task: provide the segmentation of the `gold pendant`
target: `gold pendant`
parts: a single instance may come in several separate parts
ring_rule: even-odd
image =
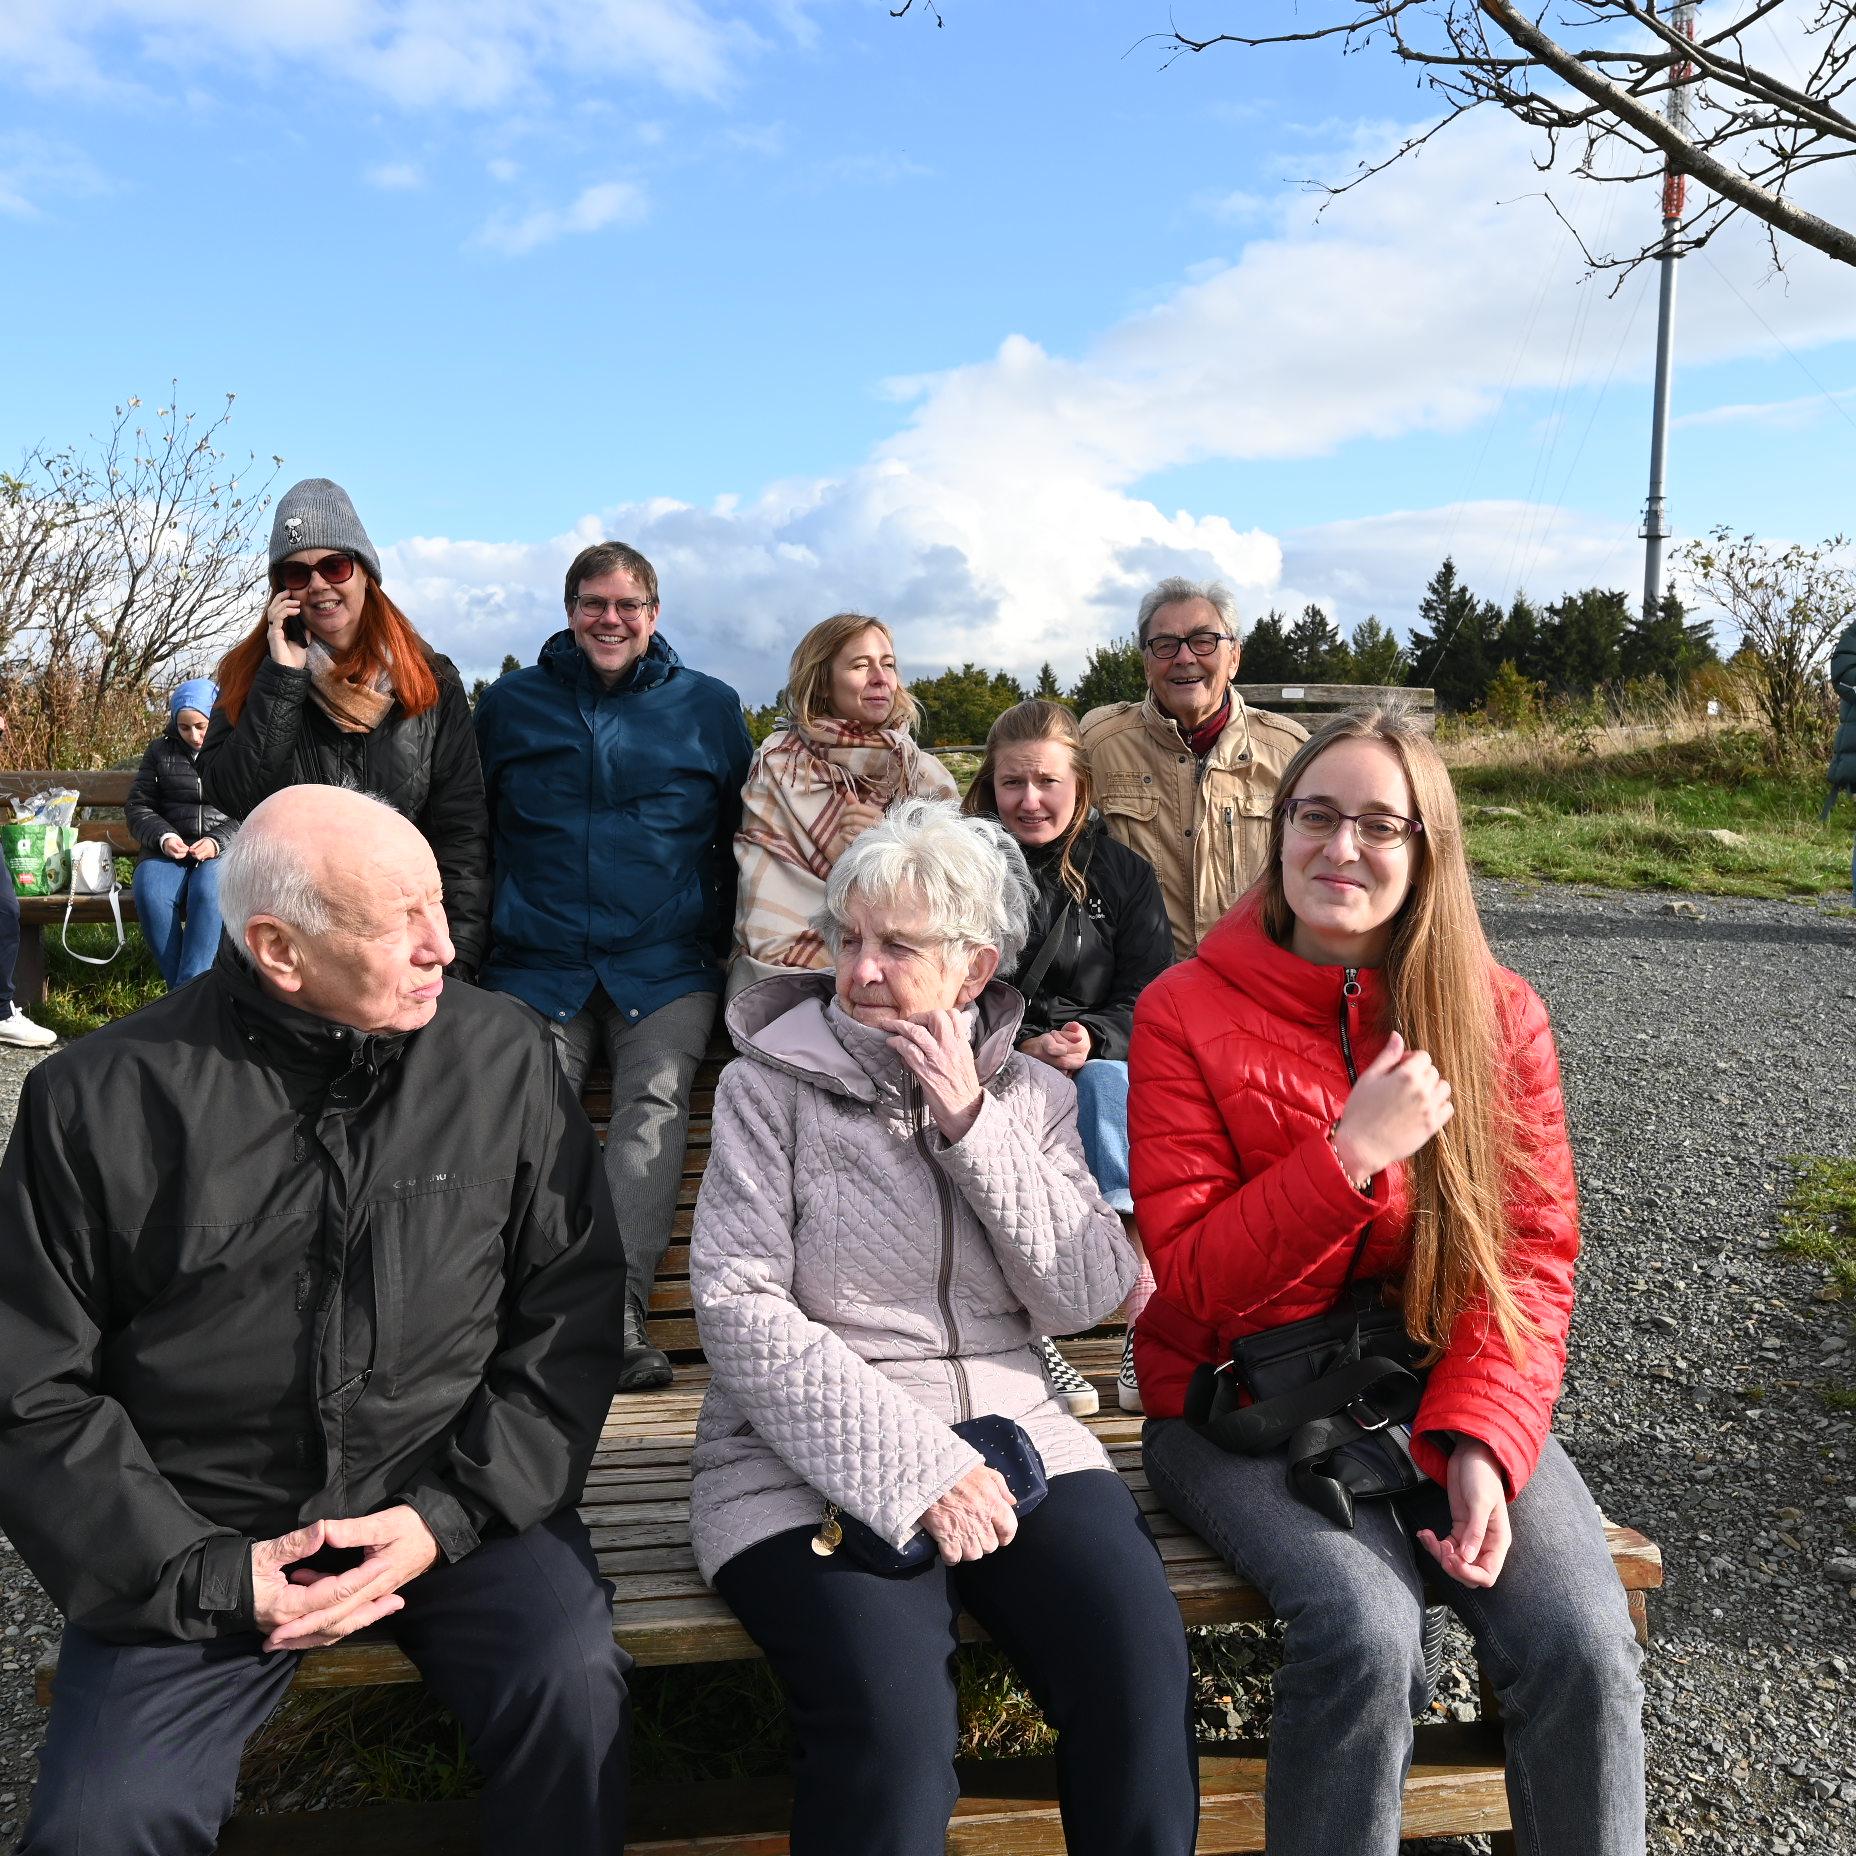
[[[836,1507],[827,1505],[818,1533],[810,1541],[811,1550],[820,1557],[827,1557],[833,1554],[841,1543],[843,1536],[843,1529],[837,1517]]]

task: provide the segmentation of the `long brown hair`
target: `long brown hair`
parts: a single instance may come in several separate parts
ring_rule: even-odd
[[[839,612],[813,626],[801,639],[790,660],[785,696],[787,711],[803,733],[822,715],[830,713],[832,668],[839,652],[869,629],[880,631],[893,653],[896,644],[888,626],[879,618],[856,612]],[[920,706],[897,674],[896,696],[882,726],[912,735],[920,720]]]
[[[1414,1338],[1441,1352],[1466,1309],[1482,1298],[1510,1353],[1519,1360],[1540,1330],[1522,1307],[1508,1273],[1514,1239],[1507,1209],[1508,1188],[1522,1167],[1513,1094],[1505,1086],[1496,969],[1469,881],[1458,802],[1447,770],[1430,738],[1403,705],[1391,704],[1337,716],[1308,740],[1283,770],[1277,792],[1286,801],[1319,756],[1339,741],[1380,742],[1398,756],[1424,829],[1411,840],[1411,889],[1397,916],[1382,967],[1388,1022],[1412,1048],[1427,1051],[1451,1087],[1454,1116],[1411,1160],[1412,1250],[1403,1288],[1405,1324]],[[1281,879],[1286,814],[1280,803],[1272,815],[1267,860],[1252,890],[1264,928],[1279,945],[1289,946],[1295,922]]]
[[[1068,708],[1048,700],[1030,699],[1006,710],[994,721],[988,733],[981,765],[964,799],[962,809],[967,815],[999,816],[994,781],[998,753],[1004,747],[1052,740],[1068,748],[1077,790],[1074,814],[1059,841],[1061,847],[1060,876],[1065,886],[1080,904],[1086,899],[1086,883],[1074,857],[1093,805],[1093,785],[1086,752],[1075,716]]]
[[[430,650],[408,619],[357,560],[355,570],[366,582],[355,640],[348,652],[333,663],[338,678],[370,681],[383,670],[388,674],[395,698],[405,715],[419,715],[438,702],[438,684],[429,663]],[[269,654],[266,622],[261,618],[255,630],[226,654],[215,672],[220,691],[218,706],[236,726],[259,666]]]

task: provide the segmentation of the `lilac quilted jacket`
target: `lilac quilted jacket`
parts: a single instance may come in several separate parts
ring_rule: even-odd
[[[704,1579],[742,1550],[791,1527],[818,1525],[827,1499],[900,1547],[916,1532],[920,1515],[982,1459],[950,1426],[979,1413],[1000,1413],[1023,1424],[1052,1475],[1108,1466],[1101,1445],[1054,1401],[1030,1342],[1036,1335],[1074,1333],[1113,1311],[1135,1282],[1133,1247],[1087,1171],[1077,1133],[1074,1088],[1060,1073],[1013,1050],[1023,1002],[1009,986],[993,983],[971,1011],[984,1104],[966,1137],[950,1147],[934,1129],[917,1087],[881,1035],[838,1010],[829,974],[793,973],[750,985],[730,1005],[726,1022],[742,1057],[725,1069],[717,1091],[713,1148],[696,1209],[689,1265],[698,1325],[713,1377],[698,1422],[691,1500],[692,1543]]]

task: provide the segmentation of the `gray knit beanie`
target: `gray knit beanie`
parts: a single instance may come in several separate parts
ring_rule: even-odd
[[[326,477],[299,481],[281,496],[276,503],[269,549],[269,565],[274,569],[285,557],[302,550],[321,548],[348,552],[361,561],[376,584],[382,579],[379,558],[344,489]]]

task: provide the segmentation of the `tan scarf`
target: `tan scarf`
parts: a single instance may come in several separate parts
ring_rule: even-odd
[[[821,906],[845,806],[857,800],[886,809],[900,797],[957,798],[959,790],[944,768],[900,730],[871,729],[829,716],[810,721],[803,731],[789,719],[759,750],[742,794],[743,818],[735,840],[739,873],[736,926],[737,951],[769,967],[816,968],[828,963],[810,919]]]
[[[352,734],[368,733],[386,719],[393,706],[395,698],[388,669],[384,667],[370,679],[344,678],[337,676],[333,658],[320,639],[311,638],[308,648],[308,667],[311,679],[309,696],[339,730]]]

